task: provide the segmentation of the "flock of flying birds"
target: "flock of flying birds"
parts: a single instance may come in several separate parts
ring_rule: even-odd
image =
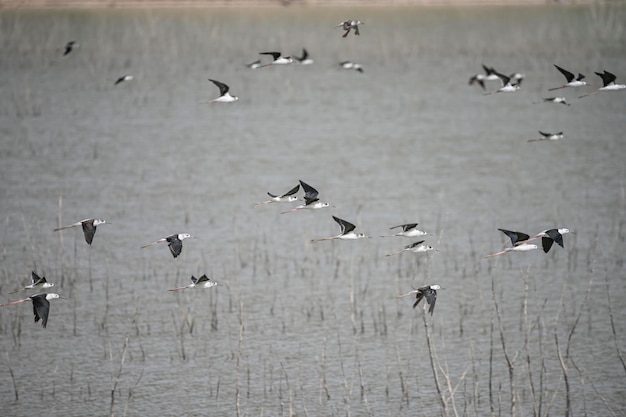
[[[547,253],[555,242],[564,248],[563,235],[571,232],[565,228],[554,228],[539,232],[532,237],[522,232],[498,229],[510,239],[512,245],[500,251],[484,256],[489,258],[516,251],[527,251],[538,249],[537,245],[529,242],[541,239],[543,252]],[[316,189],[300,180],[298,184],[285,193],[278,195],[268,192],[270,199],[256,204],[258,206],[274,203],[285,203],[304,202],[289,210],[281,212],[281,214],[296,212],[300,210],[316,210],[331,207],[329,203],[320,201]],[[487,81],[499,81],[501,85],[497,90],[484,93],[487,94],[518,92],[525,75],[521,73],[514,73],[507,76],[483,64],[484,73],[473,75],[469,81],[470,85],[477,84],[485,90]],[[5,306],[32,301],[35,322],[41,320],[44,328],[47,324],[50,306],[49,300],[61,298],[57,293],[41,293],[0,305]],[[423,286],[398,296],[398,298],[415,295],[414,309],[425,298],[429,314],[433,314],[438,290],[442,289],[438,284]],[[330,240],[354,240],[371,237],[361,233],[356,233],[354,224],[332,215],[341,232],[337,235],[312,239],[312,243]],[[166,242],[174,259],[180,255],[183,247],[183,240],[195,237],[188,233],[176,233],[141,246],[143,248]],[[104,219],[88,218],[72,224],[54,229],[58,231],[81,226],[87,244],[91,246],[98,226],[106,224]],[[418,238],[429,234],[419,229],[417,222],[391,226],[389,230],[401,230],[381,237],[397,237]],[[603,86],[579,97],[583,98],[600,92],[626,89],[626,85],[616,84],[616,76],[608,71],[594,73],[602,79]],[[567,88],[575,88],[589,86],[583,74],[576,75],[554,64],[566,80],[566,84],[548,89],[552,91]],[[293,63],[294,59],[279,52],[262,52],[259,54],[271,56],[273,61],[263,64],[258,60],[247,65],[251,70],[274,65],[285,65]],[[229,86],[221,81],[208,79],[219,88],[220,95],[207,103],[229,103],[237,101],[239,97],[231,95]],[[221,284],[204,275],[198,278],[191,276],[191,284],[169,289],[175,291],[192,288],[210,288]],[[407,252],[421,253],[438,250],[419,240],[385,256],[392,256]],[[46,289],[55,286],[32,271],[31,284],[13,292],[36,289]],[[336,25],[346,32],[341,37],[346,38],[352,31],[356,36],[360,36],[359,25],[365,24],[359,20],[346,20]],[[563,132],[547,133],[540,131],[541,137],[528,141],[555,140],[563,138]],[[348,61],[339,63],[342,68],[363,72],[362,65]],[[314,63],[304,48],[301,57],[295,57],[296,61],[305,65]],[[548,97],[541,101],[569,105],[563,97]],[[80,45],[75,41],[66,43],[63,54],[67,55]],[[124,75],[115,80],[115,85],[132,80],[133,75]],[[304,193],[301,201],[297,194],[301,187]]]

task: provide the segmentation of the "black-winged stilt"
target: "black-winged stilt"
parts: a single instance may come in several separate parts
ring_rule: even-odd
[[[512,82],[510,77],[500,73],[496,72],[495,73],[502,81],[502,87],[495,91],[484,93],[487,95],[497,93],[509,93],[518,91],[520,88],[520,84],[521,80],[516,82]]]
[[[328,240],[333,240],[337,239],[346,240],[353,240],[363,238],[370,238],[362,233],[358,233],[354,232],[355,225],[347,221],[342,219],[335,216],[331,217],[339,224],[340,228],[340,234],[335,236],[324,238],[320,238],[311,240],[312,243]]]
[[[360,35],[359,29],[358,26],[362,24],[364,24],[365,23],[358,20],[351,19],[353,20],[346,20],[342,22],[335,26],[336,27],[342,27],[343,30],[346,31],[343,36],[341,37],[346,38],[352,29],[354,29],[354,34],[358,36]]]
[[[425,240],[421,240],[405,246],[404,248],[398,251],[386,254],[386,256],[391,256],[399,254],[406,251],[417,253],[432,251],[438,251],[438,250],[429,245],[424,244]]]
[[[365,72],[364,71],[363,68],[361,64],[358,64],[351,61],[344,61],[339,63],[342,69],[349,70],[355,70],[361,73]]]
[[[64,51],[63,56],[65,56],[69,54],[73,51],[73,49],[78,47],[79,46],[78,42],[74,41],[69,41],[66,45]]]
[[[127,74],[118,78],[114,84],[115,85],[117,85],[123,82],[133,80],[133,75]]]
[[[539,138],[534,138],[528,139],[528,142],[539,141],[549,140],[553,141],[561,139],[565,136],[563,132],[551,133],[539,131],[539,134],[542,136]]]
[[[429,306],[428,312],[432,315],[434,310],[437,297],[437,290],[443,289],[439,285],[435,284],[421,287],[402,295],[396,297],[400,298],[416,294],[416,300],[413,305],[413,308],[416,308],[420,301],[425,298],[427,303]]]
[[[59,231],[79,226],[81,226],[84,234],[85,241],[91,246],[97,227],[97,226],[108,223],[104,220],[100,219],[89,218],[91,219],[85,219],[70,225],[60,227],[53,230],[54,231]]]
[[[564,88],[586,86],[588,82],[584,81],[585,75],[579,73],[577,77],[572,73],[554,64],[554,68],[555,67],[566,77],[567,83],[558,87],[550,88],[549,91],[551,91]]]
[[[305,192],[304,198],[305,204],[296,207],[292,209],[287,211],[281,212],[281,214],[284,214],[304,209],[315,210],[330,207],[329,203],[319,201],[318,195],[318,191],[314,188],[300,180],[299,179],[300,184]]]
[[[286,57],[281,55],[281,52],[262,52],[259,54],[264,55],[270,55],[273,57],[273,61],[271,63],[260,65],[258,68],[264,67],[272,65],[285,65],[290,64],[294,61],[291,57],[287,56]]]
[[[13,294],[25,290],[39,288],[43,289],[44,288],[50,288],[56,285],[53,283],[48,283],[45,277],[39,277],[33,270],[31,273],[31,284],[24,287],[18,290],[13,291],[8,294]]]
[[[402,231],[395,233],[391,235],[384,235],[380,237],[392,237],[399,236],[411,238],[416,237],[427,235],[429,233],[417,229],[418,223],[410,223],[408,224],[404,224],[390,227],[390,231],[397,228],[402,228]]]
[[[168,291],[176,291],[191,288],[203,289],[210,288],[214,286],[222,285],[219,283],[208,278],[205,274],[198,278],[192,275],[191,279],[192,283],[186,286],[178,287],[170,289]]]
[[[168,246],[170,251],[174,258],[178,257],[181,253],[183,244],[182,242],[184,239],[196,237],[190,234],[186,233],[180,233],[178,234],[173,234],[169,236],[160,239],[154,242],[146,244],[141,247],[142,249],[159,243],[168,242]]]
[[[477,82],[481,86],[484,91],[485,89],[485,81],[495,81],[499,80],[499,79],[494,68],[485,66],[487,65],[481,64],[485,72],[484,74],[476,74],[470,77],[468,85],[471,85]]]
[[[542,250],[547,254],[555,241],[560,247],[564,248],[563,234],[572,233],[569,229],[565,228],[554,228],[552,229],[548,229],[541,232],[531,238],[526,240],[526,242],[532,241],[541,238],[542,240]]]
[[[294,57],[299,64],[304,65],[309,65],[314,63],[313,59],[309,57],[308,51],[304,48],[302,50],[302,56],[300,57],[294,56]]]
[[[543,98],[542,101],[538,102],[534,102],[534,104],[543,103],[547,103],[562,104],[568,106],[570,106],[570,102],[569,104],[564,97],[551,97],[547,98]]]
[[[232,96],[229,92],[229,86],[217,80],[209,79],[209,81],[215,84],[219,88],[220,92],[220,96],[210,101],[210,103],[217,102],[221,102],[226,103],[233,102],[238,100],[238,96]]]
[[[298,200],[298,197],[294,195],[299,191],[300,183],[287,192],[281,195],[275,195],[269,192],[267,193],[272,199],[261,202],[255,204],[256,206],[269,204],[272,203],[286,203],[296,201]]]
[[[615,83],[616,79],[616,75],[610,73],[605,70],[603,73],[594,72],[601,78],[603,82],[603,87],[597,89],[589,93],[579,97],[580,98],[595,94],[599,92],[608,91],[616,91],[626,89],[626,85],[620,84]]]
[[[46,329],[47,324],[50,306],[49,300],[60,298],[59,294],[53,293],[41,293],[29,297],[4,304],[0,304],[0,306],[5,306],[12,305],[25,302],[30,300],[33,304],[34,320],[35,323],[42,319],[42,326]]]

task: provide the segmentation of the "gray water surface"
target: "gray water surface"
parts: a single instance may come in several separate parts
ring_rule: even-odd
[[[32,269],[56,283],[63,300],[53,300],[47,329],[33,323],[30,304],[0,307],[0,415],[249,415],[390,415],[565,415],[568,401],[572,415],[625,415],[625,369],[619,357],[626,348],[624,257],[625,225],[626,91],[576,98],[601,85],[594,71],[608,70],[626,82],[626,7],[527,7],[323,9],[294,8],[178,10],[8,11],[0,12],[0,123],[1,303],[32,294],[7,294],[28,283]],[[534,233],[553,227],[569,227],[564,247],[482,258],[509,245],[497,227]],[[295,186],[299,178],[317,188],[333,208],[280,215],[291,204],[254,207],[254,203]],[[480,88],[466,83],[485,63],[504,73],[522,72],[527,75],[518,93],[484,95]],[[384,256],[418,239],[380,238],[393,225],[418,221],[437,252]],[[250,70],[244,66],[266,50],[298,55],[305,46],[316,63]],[[437,283],[442,286],[432,318],[410,300],[394,298],[418,286]],[[330,214],[352,222],[373,239],[309,243],[339,231]],[[99,227],[90,248],[78,229],[52,233],[53,228],[89,217],[104,218],[112,224]],[[174,260],[164,244],[140,250],[141,245],[180,231],[198,236],[185,241],[182,255]],[[565,81],[552,64],[585,74],[592,87],[547,92]],[[225,285],[208,290],[166,291],[204,273]],[[232,104],[205,104],[219,93],[208,77],[226,82],[240,101]],[[350,16],[364,21],[360,36],[343,37],[334,25]],[[566,133],[558,142],[526,142],[540,131]],[[365,73],[341,70],[337,64],[347,59],[363,64]],[[558,93],[573,105],[534,104]],[[63,58],[63,47],[69,39],[81,46]],[[136,79],[114,86],[115,79],[128,72]],[[446,405],[440,402],[433,367]],[[567,370],[567,389],[559,353]],[[513,366],[511,381],[505,351]]]

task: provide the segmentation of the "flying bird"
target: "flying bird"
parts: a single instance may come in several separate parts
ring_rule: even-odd
[[[351,61],[344,61],[339,63],[342,69],[349,70],[355,70],[361,73],[365,73],[364,72],[362,65],[360,64],[355,63]]]
[[[205,274],[198,278],[192,275],[191,279],[192,283],[186,286],[178,287],[170,289],[168,291],[176,291],[185,289],[190,288],[196,288],[201,289],[212,288],[210,287],[221,285],[221,284],[208,278]]]
[[[309,65],[314,63],[313,59],[309,57],[309,55],[306,49],[304,47],[302,50],[302,56],[300,57],[294,57],[298,63],[302,64],[303,65]]]
[[[555,241],[560,247],[564,248],[563,234],[572,233],[569,229],[565,228],[555,228],[551,229],[548,229],[541,232],[526,241],[527,242],[542,238],[542,250],[547,254]]]
[[[542,102],[544,103],[548,102],[549,103],[562,104],[568,106],[570,106],[570,102],[569,104],[564,97],[551,97],[547,98],[543,98],[541,102],[536,102],[533,104],[537,104]]]
[[[515,74],[510,77],[497,72],[494,73],[502,80],[502,87],[495,91],[484,93],[487,95],[497,93],[509,93],[518,91],[520,88],[521,78],[516,82],[510,81]]]
[[[481,86],[484,91],[485,89],[485,81],[493,81],[500,80],[496,74],[496,70],[492,67],[488,67],[482,63],[482,66],[485,72],[484,74],[476,74],[471,77],[468,84],[471,85],[477,82]]]
[[[69,54],[76,48],[79,46],[78,42],[74,41],[69,41],[66,45],[64,51],[63,56],[65,56]]]
[[[539,133],[541,136],[540,138],[536,138],[528,139],[528,142],[538,141],[549,140],[553,141],[561,139],[565,136],[563,132],[551,133],[539,131]]]
[[[84,234],[85,241],[91,246],[97,227],[97,226],[108,223],[104,220],[100,219],[88,218],[72,224],[54,229],[53,231],[58,231],[67,229],[79,226],[81,226]]]
[[[313,243],[326,240],[333,240],[337,239],[346,240],[353,240],[363,238],[370,238],[362,233],[358,233],[354,232],[355,225],[345,220],[339,218],[335,216],[331,217],[339,224],[340,228],[340,234],[332,237],[314,239],[310,241]]]
[[[399,251],[394,252],[386,254],[386,256],[391,256],[399,254],[406,251],[417,253],[432,251],[438,251],[431,246],[423,244],[426,241],[421,240],[408,245]]]
[[[167,242],[170,251],[174,258],[178,257],[181,253],[183,244],[182,241],[187,238],[192,238],[195,237],[187,233],[181,233],[177,234],[173,234],[169,236],[160,239],[154,242],[146,244],[141,247],[142,249],[159,243]]]
[[[330,207],[330,203],[320,202],[318,196],[318,192],[316,189],[300,180],[299,179],[300,184],[305,192],[304,198],[305,204],[300,205],[292,209],[287,211],[281,212],[281,214],[284,214],[304,209],[316,210],[318,209]]]
[[[586,86],[588,82],[584,81],[585,75],[579,73],[577,77],[572,73],[554,64],[554,68],[555,67],[566,77],[567,83],[558,87],[550,88],[549,91],[570,87],[575,87]]]
[[[365,23],[358,20],[345,20],[334,27],[342,27],[343,30],[346,31],[343,36],[341,37],[346,38],[350,32],[350,31],[354,29],[354,34],[358,36],[360,35],[358,26]]]
[[[261,202],[255,204],[256,206],[269,204],[272,203],[281,203],[297,201],[298,197],[294,195],[299,191],[300,183],[287,192],[281,195],[275,195],[269,192],[267,193],[271,198],[268,200]]]
[[[616,91],[626,89],[626,85],[620,84],[615,83],[617,77],[613,74],[606,71],[602,73],[595,72],[595,74],[602,78],[603,83],[603,87],[599,88],[596,90],[584,95],[579,97],[580,98],[595,94],[599,92],[606,91]]]
[[[36,289],[42,288],[40,289],[49,288],[56,285],[53,283],[48,283],[45,277],[39,277],[33,270],[31,273],[31,284],[24,287],[18,290],[13,291],[8,294],[13,294],[24,290],[33,289],[38,288]]]
[[[260,65],[258,68],[264,67],[272,65],[285,65],[290,64],[294,61],[293,60],[290,56],[285,57],[281,55],[281,52],[262,52],[259,54],[264,55],[270,55],[273,57],[273,61],[271,63]]]
[[[220,92],[220,96],[210,101],[210,103],[217,102],[222,102],[226,103],[233,102],[238,100],[238,96],[232,96],[229,92],[229,86],[217,80],[209,79],[209,81],[213,83],[218,87]]]
[[[398,236],[407,237],[411,238],[416,237],[427,235],[427,233],[423,231],[417,229],[418,223],[410,223],[408,224],[404,224],[390,227],[390,231],[397,228],[402,228],[402,231],[395,233],[391,235],[385,235],[380,237],[391,237]]]
[[[124,75],[118,78],[114,84],[115,85],[117,85],[123,82],[133,80],[133,75],[132,75],[126,74],[128,75]]]
[[[429,307],[428,312],[432,315],[434,310],[437,297],[437,290],[443,289],[439,285],[435,284],[436,285],[430,285],[424,286],[397,297],[397,298],[401,298],[415,294],[416,300],[413,305],[414,310],[422,299],[426,298],[426,302]]]
[[[53,293],[41,293],[29,297],[4,304],[0,304],[0,306],[5,306],[12,305],[25,302],[31,300],[33,305],[34,319],[35,323],[41,320],[42,322],[42,326],[46,329],[49,313],[50,305],[49,300],[60,298],[59,294]]]

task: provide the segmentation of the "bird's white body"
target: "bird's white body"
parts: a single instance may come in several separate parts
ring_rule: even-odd
[[[569,106],[570,104],[568,103],[564,97],[552,97],[550,98],[545,98],[544,97],[543,102],[548,102],[557,104],[561,104]]]
[[[228,103],[233,102],[238,100],[238,97],[234,96],[227,92],[226,94],[215,99],[211,100],[211,102],[217,102]]]
[[[338,239],[343,240],[354,240],[364,238],[370,238],[362,233],[358,233],[354,232],[355,225],[345,220],[339,218],[335,216],[332,216],[334,220],[338,223],[341,229],[341,233],[339,235],[331,237],[314,239],[312,241],[313,243],[321,241]]]
[[[518,251],[523,252],[537,249],[539,247],[538,246],[534,244],[524,243],[520,243],[515,246],[506,248],[503,250],[499,252],[485,256],[485,258],[490,257],[498,256],[507,253],[514,251]]]
[[[133,75],[124,75],[116,80],[115,85],[120,84],[120,83],[133,80]]]
[[[438,250],[429,245],[422,243],[425,241],[419,241],[412,244],[406,246],[399,251],[389,253],[385,256],[391,256],[399,254],[406,251],[406,252],[421,253],[432,251],[436,251]]]
[[[402,231],[390,235],[380,236],[383,237],[394,237],[394,236],[411,238],[423,236],[428,235],[428,233],[424,231],[417,229],[418,223],[412,224],[407,224],[395,226],[389,229],[392,230],[398,228],[402,228]]]
[[[529,142],[536,141],[540,141],[547,140],[554,141],[565,138],[564,137],[564,133],[563,132],[553,133],[549,133],[541,132],[540,130],[541,137],[539,138],[530,139],[528,140]]]
[[[363,69],[362,65],[349,61],[345,61],[338,64],[340,65],[342,69],[349,70],[355,70],[359,72],[364,72]]]

